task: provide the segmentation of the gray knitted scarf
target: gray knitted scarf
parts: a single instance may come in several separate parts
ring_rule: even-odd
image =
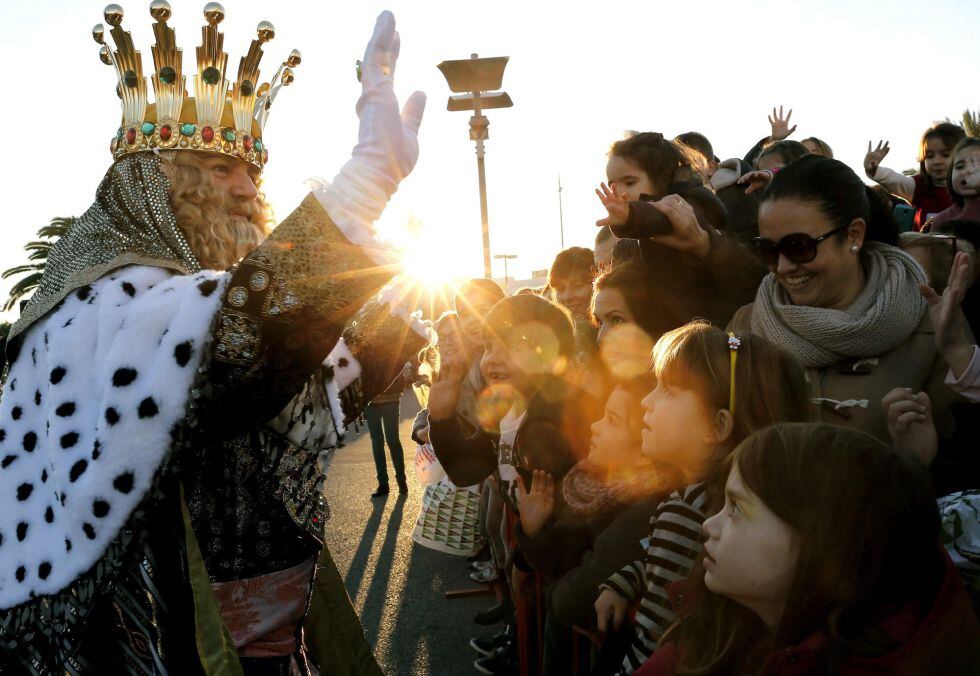
[[[752,331],[787,349],[807,367],[824,367],[840,363],[850,358],[864,358],[882,355],[904,342],[920,323],[928,308],[916,285],[927,281],[922,268],[908,255],[895,247],[872,242],[864,247],[867,278],[865,288],[848,309],[840,310],[793,305],[773,273],[767,276],[758,289],[752,315]]]

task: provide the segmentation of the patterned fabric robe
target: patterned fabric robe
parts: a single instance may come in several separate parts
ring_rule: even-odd
[[[158,466],[152,466],[138,501],[93,565],[63,588],[49,594],[33,572],[22,584],[41,585],[22,602],[0,610],[0,669],[5,673],[218,673],[229,654],[229,636],[217,617],[209,586],[286,570],[306,561],[318,561],[307,598],[305,630],[296,625],[296,653],[287,657],[235,660],[228,673],[315,673],[317,663],[331,673],[379,673],[322,539],[327,510],[323,496],[324,456],[341,444],[344,430],[371,398],[383,390],[424,343],[423,337],[384,305],[368,303],[394,273],[344,237],[317,200],[311,195],[251,254],[229,272],[171,278],[178,294],[193,285],[197,294],[218,301],[186,363],[196,367],[162,447]],[[11,373],[30,368],[20,347],[36,342],[61,304],[17,338],[10,351]],[[107,290],[138,267],[112,271],[92,287]],[[136,345],[165,345],[176,322],[150,340],[136,332]],[[111,427],[101,410],[95,436]],[[4,392],[0,417],[13,405],[10,393]],[[101,465],[93,460],[89,474],[98,478]],[[203,589],[194,573],[206,570]],[[134,433],[137,446],[144,436]]]

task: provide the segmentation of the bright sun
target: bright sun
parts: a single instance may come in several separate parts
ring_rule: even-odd
[[[463,280],[473,276],[471,271],[467,270],[465,263],[451,245],[424,231],[403,246],[405,253],[403,263],[405,274],[416,280],[421,286],[431,289],[444,286],[455,287]]]

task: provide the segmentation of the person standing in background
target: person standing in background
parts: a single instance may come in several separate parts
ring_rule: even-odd
[[[404,369],[386,390],[375,398],[366,406],[364,414],[371,441],[373,458],[375,463],[378,483],[376,490],[371,494],[371,498],[387,496],[390,492],[385,451],[386,442],[389,450],[399,492],[403,495],[408,493],[404,464],[404,453],[399,436],[400,405],[401,395],[409,385],[414,370],[410,364],[406,363]]]

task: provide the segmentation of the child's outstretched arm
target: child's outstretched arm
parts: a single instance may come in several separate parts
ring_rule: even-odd
[[[493,473],[497,465],[494,449],[494,437],[480,430],[470,437],[465,433],[459,416],[456,412],[462,381],[467,373],[464,365],[448,359],[443,365],[438,377],[431,387],[429,395],[429,437],[434,451],[449,478],[458,486],[470,486],[478,483]]]
[[[888,153],[890,149],[888,141],[879,141],[876,147],[872,150],[872,142],[868,141],[868,149],[863,164],[867,176],[884,187],[892,193],[910,201],[915,191],[915,181],[913,177],[904,175],[886,167],[881,166],[881,162]]]

